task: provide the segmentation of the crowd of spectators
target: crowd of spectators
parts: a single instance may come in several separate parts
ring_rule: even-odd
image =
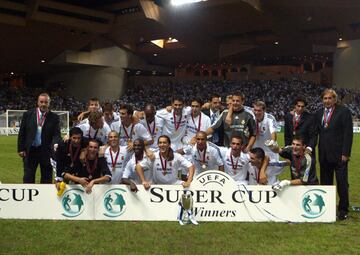
[[[265,80],[247,81],[229,80],[177,81],[175,82],[171,81],[145,84],[132,87],[128,89],[121,99],[122,102],[132,103],[134,107],[142,109],[147,102],[151,102],[160,108],[170,104],[170,99],[173,94],[182,95],[184,99],[191,100],[193,96],[200,97],[205,103],[212,94],[219,94],[225,105],[225,99],[227,95],[231,95],[234,91],[241,91],[246,97],[245,105],[251,106],[253,101],[261,100],[267,103],[267,111],[275,116],[277,120],[282,120],[287,112],[293,109],[293,101],[300,95],[304,96],[308,103],[307,108],[309,112],[314,112],[322,106],[321,98],[321,94],[326,87],[306,81],[294,79],[292,80]],[[341,88],[336,90],[339,96],[340,101],[350,109],[354,118],[360,119],[360,91]]]
[[[112,102],[117,110],[121,103],[132,104],[135,109],[143,109],[146,103],[152,103],[159,108],[169,105],[172,95],[181,95],[185,100],[189,100],[194,97],[200,97],[205,103],[212,94],[220,94],[224,103],[227,95],[231,95],[235,91],[240,91],[244,93],[246,97],[245,105],[251,106],[252,102],[258,99],[266,102],[267,106],[267,111],[275,116],[277,120],[282,120],[285,114],[293,108],[293,100],[300,95],[304,96],[308,102],[308,111],[313,112],[322,106],[320,98],[322,91],[326,88],[311,82],[294,79],[292,80],[265,80],[247,81],[225,80],[181,81],[152,82],[127,88],[123,96],[119,99]],[[34,106],[37,95],[44,91],[44,88],[23,88],[19,89],[9,88],[2,88],[0,91],[0,113],[6,111],[6,109],[28,109]],[[63,89],[57,88],[50,91],[45,89],[50,94],[52,99],[51,106],[53,110],[66,110],[70,112],[70,116],[75,116],[86,109],[86,103],[78,100],[65,94]],[[336,90],[339,96],[340,101],[349,108],[354,118],[360,119],[360,92],[353,90],[340,88]]]
[[[27,88],[29,87],[17,88],[6,87],[0,89],[0,113],[5,112],[7,109],[12,110],[26,110],[32,108],[36,106],[37,98],[39,94],[45,91],[49,93],[51,97],[51,106],[52,110],[69,111],[69,116],[75,116],[86,109],[86,103],[81,101],[77,100],[73,97],[66,95],[63,89],[61,88],[46,89],[42,88]]]

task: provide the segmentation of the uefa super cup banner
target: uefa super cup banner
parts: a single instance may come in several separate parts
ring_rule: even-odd
[[[138,185],[139,192],[133,193],[126,185],[95,185],[91,193],[87,194],[80,185],[68,185],[61,197],[57,197],[54,185],[41,185],[7,184],[0,185],[0,218],[37,219],[101,220],[148,221],[176,221],[179,208],[179,203],[182,194],[187,193],[192,194],[193,204],[193,216],[198,221],[239,221],[252,222],[265,221],[288,222],[334,222],[336,218],[336,199],[335,186],[290,186],[281,191],[273,191],[270,186],[253,186],[237,185],[230,176],[225,173],[217,171],[207,171],[195,177],[189,189],[184,189],[179,185],[153,185],[149,190],[145,190],[142,186]]]

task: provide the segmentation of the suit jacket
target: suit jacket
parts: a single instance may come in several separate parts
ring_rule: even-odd
[[[224,124],[222,123],[220,127],[216,130],[213,132],[217,132],[219,136],[219,143],[218,141],[217,145],[222,146],[224,145]],[[211,118],[210,113],[210,109],[203,109],[202,111],[205,115],[209,116],[210,120]],[[222,112],[221,110],[220,113]]]
[[[315,140],[316,138],[314,134],[314,115],[307,112],[304,112],[301,117],[298,125],[296,129],[296,135],[301,135],[305,140],[305,144],[311,147],[314,151],[314,147],[311,146],[316,146]],[[287,113],[289,114],[286,114],[284,120],[285,124],[284,129],[284,134],[285,146],[288,146],[292,144],[292,140],[294,135],[293,133],[294,129],[293,120],[294,115],[291,114],[291,113]]]
[[[351,112],[345,107],[337,104],[331,117],[328,127],[324,128],[323,122],[324,108],[318,110],[315,114],[315,135],[319,137],[319,158],[320,162],[337,163],[341,160],[341,156],[344,155],[350,157],[353,137],[353,126]]]
[[[37,129],[37,114],[36,112],[37,108],[26,111],[23,115],[21,122],[18,138],[18,152],[25,151],[28,153],[32,145],[36,135]],[[50,154],[52,150],[52,144],[57,143],[61,141],[60,125],[60,121],[58,115],[50,111],[46,115],[43,125],[41,135],[41,141],[42,149]]]

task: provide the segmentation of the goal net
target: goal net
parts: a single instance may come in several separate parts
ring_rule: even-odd
[[[18,134],[23,114],[27,110],[7,110],[6,112],[0,115],[0,135],[16,135]],[[60,120],[60,124],[61,132],[64,133],[68,133],[69,127],[69,112],[67,111],[51,111],[59,115]]]

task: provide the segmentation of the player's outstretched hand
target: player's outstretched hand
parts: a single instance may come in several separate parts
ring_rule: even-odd
[[[291,183],[291,181],[287,180],[282,180],[282,181],[275,183],[272,187],[273,190],[278,191],[282,191],[284,187],[289,186]]]

